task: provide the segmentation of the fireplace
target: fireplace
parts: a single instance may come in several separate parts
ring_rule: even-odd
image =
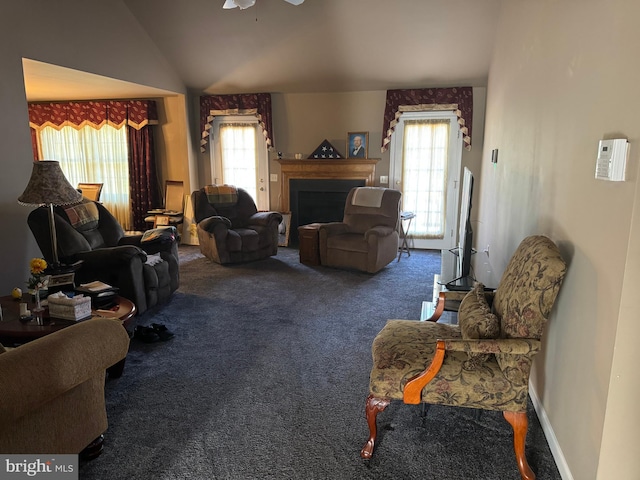
[[[365,186],[365,180],[323,179],[292,179],[289,184],[291,221],[289,242],[291,246],[298,246],[298,226],[314,223],[324,223],[343,220],[344,208],[347,195],[352,188],[359,186]]]
[[[298,227],[304,225],[317,222],[322,223],[333,221],[341,221],[343,217],[346,198],[351,188],[358,186],[374,186],[376,159],[358,159],[324,160],[307,159],[293,160],[277,159],[281,166],[281,208],[283,212],[291,212],[291,218],[289,242],[293,246],[298,246]]]

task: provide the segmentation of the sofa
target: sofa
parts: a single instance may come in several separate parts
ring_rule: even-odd
[[[75,285],[99,280],[118,288],[120,295],[134,302],[138,315],[150,308],[168,301],[173,293],[179,286],[179,267],[177,243],[177,234],[174,227],[170,227],[161,234],[153,236],[155,232],[149,231],[142,235],[126,235],[114,216],[101,204],[84,198],[79,204],[56,207],[54,213],[58,256],[63,263],[70,264],[81,261],[81,267],[75,272]],[[47,207],[39,207],[28,215],[28,224],[45,259],[50,263],[53,258]]]
[[[0,454],[78,454],[101,437],[108,427],[104,393],[106,369],[126,358],[129,345],[129,337],[121,322],[110,319],[92,319],[71,326],[13,349],[6,350],[0,345]]]

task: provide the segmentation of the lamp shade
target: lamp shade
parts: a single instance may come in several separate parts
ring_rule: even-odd
[[[18,198],[18,202],[24,205],[66,205],[80,202],[82,199],[82,194],[75,189],[67,180],[62,170],[58,161],[44,160],[34,162],[31,177],[27,186],[22,195]]]

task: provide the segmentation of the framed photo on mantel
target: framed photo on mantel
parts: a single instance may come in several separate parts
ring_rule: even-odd
[[[368,158],[368,132],[348,132],[347,143],[347,158]]]

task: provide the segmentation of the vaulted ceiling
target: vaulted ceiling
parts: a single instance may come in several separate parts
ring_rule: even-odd
[[[282,0],[257,0],[255,6],[245,10],[222,10],[223,0],[123,0],[127,6],[189,89],[197,92],[216,93],[276,92],[289,93],[338,92],[463,85],[470,86],[486,86],[497,20],[501,0],[306,0],[302,5],[294,6]],[[75,83],[74,92],[91,99],[91,88],[99,89],[103,99],[109,82],[102,78],[86,74],[76,80],[71,71],[34,65],[25,69],[28,98],[34,101],[38,87],[38,78],[46,78],[50,92],[52,85]],[[128,87],[135,91],[136,85],[112,84],[121,98]]]

